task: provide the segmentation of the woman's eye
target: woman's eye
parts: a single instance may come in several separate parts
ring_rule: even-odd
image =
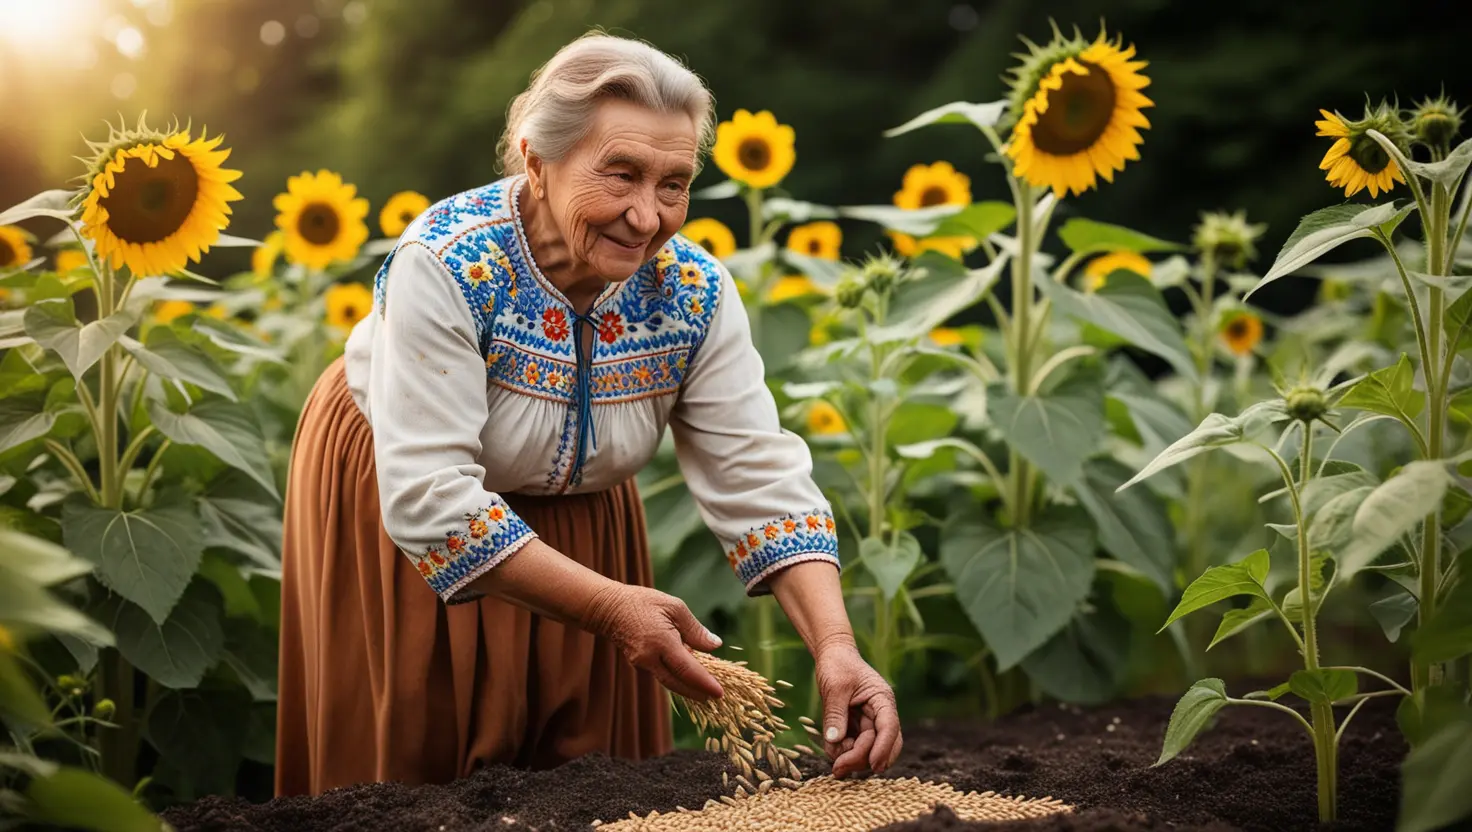
[[[633,175],[626,173],[618,173],[613,174],[622,181],[627,182],[633,182]]]

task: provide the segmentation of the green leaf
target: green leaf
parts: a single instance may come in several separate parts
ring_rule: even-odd
[[[1144,449],[1154,449],[1157,454],[1192,431],[1192,426],[1183,412],[1171,402],[1159,397],[1111,391],[1108,397],[1123,405]]]
[[[149,401],[148,408],[153,422],[160,432],[179,445],[196,445],[202,447],[225,463],[249,475],[275,498],[280,499],[275,480],[258,427],[244,408],[219,401],[204,402],[183,413],[174,413],[161,402]]]
[[[970,204],[959,212],[942,220],[933,233],[936,237],[968,237],[978,240],[984,240],[1010,226],[1016,218],[1016,209],[1012,204],[998,201],[988,201]]]
[[[1340,407],[1364,410],[1392,416],[1411,426],[1427,404],[1425,392],[1414,389],[1415,370],[1408,356],[1403,353],[1397,364],[1371,373],[1354,386],[1339,403]]]
[[[793,223],[805,223],[816,220],[837,218],[838,214],[837,210],[829,206],[778,197],[764,199],[762,205],[763,218],[769,220],[780,220]]]
[[[1075,490],[1080,503],[1096,521],[1101,546],[1108,553],[1138,570],[1167,592],[1174,591],[1175,530],[1170,521],[1165,501],[1144,488],[1122,495],[1115,492],[1132,475],[1129,468],[1113,460],[1095,459],[1085,465],[1082,480]]]
[[[1224,614],[1217,630],[1207,648],[1208,651],[1221,642],[1244,631],[1257,623],[1274,616],[1270,602],[1263,598],[1254,598],[1247,607],[1229,610]]]
[[[1337,554],[1338,575],[1345,581],[1365,567],[1403,535],[1419,527],[1426,515],[1436,510],[1441,504],[1451,479],[1442,461],[1416,461],[1405,465],[1399,473],[1370,492],[1358,507],[1351,525],[1351,538]]]
[[[1101,704],[1114,698],[1127,672],[1131,628],[1129,622],[1110,604],[1106,603],[1086,614],[1075,618],[1037,650],[1022,660],[1021,667],[1046,695],[1062,701],[1088,705]]]
[[[1412,638],[1413,654],[1416,660],[1433,663],[1449,662],[1472,652],[1472,576],[1464,575],[1445,597],[1439,600],[1430,621],[1422,625]]]
[[[76,498],[63,505],[62,524],[65,545],[97,566],[99,579],[108,587],[145,610],[155,622],[163,623],[198,568],[204,542],[196,513],[185,505],[166,505],[128,511],[102,508]]]
[[[1419,608],[1417,600],[1412,594],[1396,586],[1389,595],[1370,604],[1369,610],[1390,642],[1397,642],[1403,629],[1415,619]]]
[[[1146,279],[1135,273],[1115,273],[1106,284],[1095,293],[1083,293],[1055,281],[1046,279],[1037,281],[1042,293],[1051,299],[1061,312],[1092,324],[1164,359],[1180,374],[1189,379],[1196,379],[1197,372],[1191,352],[1182,334],[1179,319],[1170,311],[1158,290]]]
[[[1472,769],[1472,720],[1463,719],[1446,726],[1420,746],[1412,750],[1402,765],[1402,795],[1396,832],[1428,832],[1449,827],[1472,815],[1472,789],[1467,788],[1467,772]]]
[[[1227,417],[1217,413],[1209,414],[1195,430],[1170,445],[1128,482],[1120,487],[1122,491],[1160,471],[1181,463],[1207,451],[1251,440],[1273,425],[1288,419],[1285,404],[1280,400],[1270,400],[1250,406],[1235,417]]]
[[[138,313],[125,309],[100,320],[82,325],[78,323],[70,300],[50,300],[34,304],[25,311],[25,331],[41,346],[59,355],[75,379],[80,380],[85,372],[101,359],[107,349],[119,340],[138,320]]]
[[[24,753],[0,751],[0,767],[7,768],[23,772],[31,776],[42,777],[50,776],[59,770],[59,765],[54,762],[40,758],[28,753]]]
[[[1440,161],[1434,162],[1421,162],[1409,160],[1408,169],[1414,174],[1442,185],[1451,191],[1465,173],[1472,162],[1472,138],[1465,140]]]
[[[208,580],[221,595],[224,605],[224,614],[228,617],[243,617],[258,621],[262,613],[247,579],[240,568],[219,554],[217,550],[206,550],[198,573]]]
[[[839,216],[875,223],[886,229],[922,238],[932,235],[944,220],[959,213],[964,206],[952,204],[945,204],[917,209],[908,209],[887,205],[846,206],[838,208]]]
[[[1396,722],[1407,741],[1413,748],[1419,747],[1449,725],[1472,717],[1472,711],[1452,685],[1436,685],[1427,687],[1401,699],[1396,712]]]
[[[1355,695],[1358,690],[1357,678],[1354,672],[1349,670],[1317,669],[1295,671],[1289,679],[1289,688],[1291,692],[1312,703],[1327,704],[1339,701]]]
[[[757,345],[766,368],[769,373],[787,366],[809,343],[811,324],[808,314],[800,305],[785,302],[763,308],[760,314],[760,323],[757,333]]]
[[[60,189],[54,189],[42,192],[0,213],[0,225],[13,225],[32,218],[45,217],[70,222],[76,211],[67,205],[76,192]]]
[[[198,333],[216,346],[233,353],[259,359],[282,366],[287,363],[281,350],[245,332],[228,322],[199,317],[192,322],[192,331]]]
[[[1343,494],[1361,488],[1373,488],[1380,483],[1373,475],[1357,466],[1346,463],[1347,468],[1340,473],[1326,473],[1335,468],[1335,463],[1331,461],[1324,474],[1312,477],[1309,482],[1302,490],[1300,497],[1304,514],[1312,518],[1333,500]]]
[[[245,736],[242,745],[242,753],[245,759],[268,766],[275,765],[276,717],[275,706],[271,703],[257,703],[251,709]]]
[[[158,624],[137,606],[120,599],[114,600],[111,618],[120,653],[132,664],[166,687],[178,689],[197,687],[206,671],[218,661],[222,653],[224,640],[220,620],[221,601],[217,591],[202,577],[191,582],[163,624]]]
[[[740,183],[734,180],[727,180],[716,185],[694,191],[690,194],[693,199],[715,200],[732,198],[739,195],[741,191]]]
[[[278,504],[252,480],[237,471],[229,471],[213,480],[205,493],[198,498],[200,518],[209,546],[232,550],[244,555],[260,567],[270,570],[279,570],[282,541],[282,518]],[[658,515],[651,514],[651,524]]]
[[[1259,549],[1238,562],[1209,568],[1186,588],[1181,600],[1158,632],[1163,631],[1179,618],[1228,598],[1240,595],[1248,595],[1270,601],[1264,585],[1270,565],[1270,558],[1266,549]]]
[[[1374,205],[1350,203],[1327,207],[1305,216],[1283,247],[1271,269],[1244,297],[1244,301],[1266,285],[1311,263],[1328,252],[1352,240],[1374,237],[1376,230],[1384,228],[1392,230],[1416,208],[1414,202],[1397,209],[1393,203]]]
[[[162,756],[185,773],[198,794],[232,794],[250,716],[251,700],[239,689],[226,690],[166,691],[149,711],[146,727],[146,738]]]
[[[1472,292],[1465,292],[1447,308],[1443,316],[1445,332],[1450,348],[1459,352],[1472,344]]]
[[[250,575],[249,582],[252,592],[261,611],[259,622],[278,631],[281,617],[281,583],[279,574],[273,576],[257,572]],[[725,586],[732,587],[739,597],[743,597],[740,584],[727,580],[720,583]],[[724,566],[719,548],[715,547],[714,556],[706,559],[716,561]],[[714,543],[707,544],[706,550],[710,551]],[[685,544],[689,545],[691,541],[687,540]]]
[[[893,446],[910,445],[924,441],[947,436],[955,429],[959,416],[952,408],[941,405],[912,402],[906,402],[898,407],[891,417],[887,430],[887,441]]]
[[[1375,489],[1373,485],[1361,485],[1331,498],[1313,513],[1309,528],[1310,548],[1315,551],[1337,552],[1352,541],[1354,519],[1361,506]]]
[[[987,406],[989,419],[1007,442],[1057,484],[1074,484],[1081,477],[1084,463],[1095,451],[1105,432],[1104,393],[1101,374],[1096,370],[1085,369],[1075,373],[1051,391],[1019,397],[1002,383],[988,387]]]
[[[241,618],[227,618],[223,623],[225,642],[223,660],[235,673],[256,702],[274,702],[277,698],[278,659],[278,644],[274,633],[255,621]]]
[[[0,714],[29,726],[37,728],[51,724],[50,708],[33,683],[26,669],[8,652],[0,651]]]
[[[884,326],[869,331],[869,341],[876,343],[922,336],[985,299],[1002,272],[1006,259],[1001,257],[986,267],[969,270],[951,258],[925,256],[916,261],[924,264],[921,278],[904,284],[903,290],[896,295]]]
[[[1152,767],[1161,765],[1180,754],[1212,720],[1216,713],[1229,702],[1223,680],[1212,678],[1198,681],[1179,699],[1168,724],[1161,754]]]
[[[0,623],[11,629],[35,628],[58,636],[73,636],[103,645],[111,645],[112,639],[107,630],[70,605],[59,600],[48,590],[48,586],[91,572],[91,565],[49,542],[8,531],[0,532],[0,550],[6,557],[0,561]],[[63,553],[53,560],[52,552]]]
[[[1083,218],[1072,218],[1057,231],[1060,239],[1072,252],[1126,251],[1138,253],[1160,252],[1181,250],[1182,246],[1147,235],[1122,226],[1099,222]]]
[[[940,560],[956,587],[956,598],[995,654],[999,672],[1005,672],[1050,639],[1074,616],[1076,608],[1088,594],[1095,570],[1093,526],[1085,512],[1074,508],[1052,508],[1036,519],[1029,529],[1004,529],[986,517],[976,517],[973,512],[951,516],[941,537]]]
[[[927,111],[896,127],[885,131],[883,135],[887,138],[898,136],[926,126],[937,124],[962,124],[969,123],[980,129],[994,127],[1006,112],[1008,103],[1005,99],[986,103],[952,102]]]
[[[161,820],[154,816],[131,795],[113,781],[82,769],[63,767],[50,776],[33,778],[24,791],[30,803],[30,815],[33,819],[66,828],[89,830],[93,832],[160,832],[166,828]]]
[[[127,336],[120,339],[121,346],[134,356],[140,366],[161,377],[190,383],[223,396],[231,401],[236,401],[236,395],[224,373],[207,354],[179,339],[172,329],[165,327],[154,327],[149,332],[146,346]]]
[[[894,598],[906,579],[923,557],[919,541],[911,534],[904,532],[893,543],[877,538],[866,538],[860,542],[860,558],[866,568],[874,577],[887,603]]]

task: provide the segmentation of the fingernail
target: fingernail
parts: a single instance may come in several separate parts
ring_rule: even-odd
[[[837,742],[839,739],[839,730],[835,727],[829,727],[826,732],[826,738],[828,742]]]
[[[708,629],[705,629],[705,632],[708,638],[716,644],[716,646],[720,646],[722,643],[721,639],[715,634]]]

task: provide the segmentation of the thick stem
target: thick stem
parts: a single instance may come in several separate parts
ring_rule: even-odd
[[[118,728],[99,728],[98,739],[102,760],[102,770],[105,775],[131,791],[136,781],[136,761],[139,740],[134,698],[134,669],[120,653],[113,653],[110,657],[105,655],[101,664],[102,684],[106,697],[112,699],[115,705],[115,714],[112,720]]]
[[[1444,374],[1438,372],[1450,359],[1443,361],[1444,349],[1455,351],[1455,344],[1443,344],[1445,289],[1434,281],[1429,291],[1429,314],[1426,323],[1429,360],[1422,365],[1428,384],[1428,398],[1426,439],[1427,457],[1435,461],[1443,456],[1447,402]],[[1425,627],[1434,616],[1437,606],[1438,584],[1441,572],[1440,562],[1441,536],[1439,506],[1423,520],[1419,573],[1418,613],[1420,626]],[[1449,198],[1444,187],[1436,183],[1432,188],[1430,216],[1423,216],[1427,240],[1427,262],[1435,277],[1445,274],[1447,262],[1443,257],[1449,208]],[[1439,668],[1431,663],[1417,661],[1413,663],[1412,676],[1415,689],[1420,690],[1439,681]]]
[[[1335,821],[1337,816],[1337,737],[1332,706],[1327,703],[1317,703],[1312,706],[1312,721],[1317,773],[1319,818],[1321,825]]]
[[[1307,526],[1298,495],[1307,484],[1312,471],[1313,422],[1304,422],[1302,446],[1300,454],[1300,475],[1296,488],[1290,491],[1295,519],[1298,527],[1298,562],[1303,650],[1306,667],[1310,670],[1318,670],[1319,662],[1315,617],[1315,606],[1311,591],[1311,566],[1309,536],[1306,532]],[[1329,719],[1332,725],[1332,712]]]
[[[1019,396],[1026,395],[1031,373],[1031,343],[1029,327],[1033,300],[1031,277],[1033,243],[1032,188],[1019,182],[1014,189],[1017,196],[1018,253],[1011,264],[1012,280],[1012,305],[1013,365],[1010,369],[1014,392]],[[1026,527],[1030,521],[1031,498],[1029,465],[1016,449],[1009,451],[1009,475],[1015,513],[1013,521],[1015,527]]]

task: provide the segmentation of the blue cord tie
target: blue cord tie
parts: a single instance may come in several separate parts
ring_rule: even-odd
[[[594,325],[590,316],[571,311],[574,321],[573,330],[574,346],[576,358],[576,391],[579,427],[578,448],[573,470],[569,477],[569,484],[579,482],[590,442],[596,450],[596,429],[593,424],[591,408],[591,356],[585,361],[583,353],[583,328],[585,324]]]

